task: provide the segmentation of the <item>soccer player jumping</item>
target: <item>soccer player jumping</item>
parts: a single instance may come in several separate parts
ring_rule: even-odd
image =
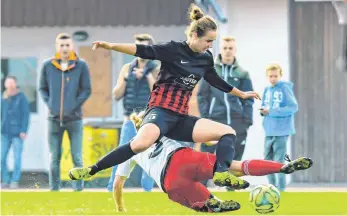
[[[111,43],[96,40],[92,49],[103,48],[141,57],[145,59],[156,59],[161,61],[161,69],[149,99],[143,123],[136,137],[127,144],[120,146],[105,156],[94,165],[88,167],[71,169],[69,175],[72,180],[86,179],[100,171],[117,165],[129,159],[138,153],[143,152],[164,136],[176,140],[190,142],[199,142],[218,141],[216,151],[216,159],[213,169],[213,182],[219,186],[228,186],[235,189],[243,189],[248,187],[249,183],[235,176],[228,171],[234,157],[235,131],[229,126],[206,119],[188,115],[188,104],[194,88],[202,77],[213,86],[222,91],[245,99],[250,98],[261,99],[255,91],[243,92],[225,82],[215,71],[212,53],[208,50],[216,38],[217,26],[213,18],[204,15],[198,6],[193,4],[190,8],[189,13],[191,22],[186,31],[188,41],[180,42],[173,41],[159,45],[150,45]]]
[[[197,211],[204,212],[223,212],[237,210],[240,208],[240,204],[232,200],[226,201],[222,201],[211,194],[208,190],[200,181],[211,179],[213,176],[213,168],[217,158],[214,154],[198,152],[171,139],[163,137],[154,145],[143,152],[134,156],[129,160],[119,165],[116,174],[114,185],[114,197],[118,211],[126,211],[123,198],[123,187],[126,180],[129,176],[136,163],[145,171],[168,196],[170,200]],[[250,175],[259,176],[276,173],[282,173],[289,174],[295,171],[300,170],[307,169],[312,166],[312,161],[310,158],[302,157],[285,164],[264,160],[257,160],[233,161],[228,170],[236,176]],[[142,120],[141,117],[132,115],[131,119],[138,127]]]

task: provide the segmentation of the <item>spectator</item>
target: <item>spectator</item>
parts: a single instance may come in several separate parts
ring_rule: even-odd
[[[248,128],[253,124],[253,105],[254,101],[253,98],[245,100],[222,92],[208,84],[205,80],[202,80],[199,86],[198,95],[198,101],[201,117],[207,118],[230,126],[235,129],[237,136],[235,147],[235,155],[234,160],[241,160],[244,152],[246,141]],[[234,37],[223,37],[220,46],[221,53],[217,57],[215,61],[215,67],[218,74],[226,81],[230,84],[243,91],[253,91],[252,82],[248,72],[239,65],[235,56],[236,54],[236,42]],[[208,146],[203,144],[201,147],[201,151],[206,151],[212,153],[215,151],[216,145]]]
[[[280,81],[282,74],[282,69],[280,65],[276,64],[271,64],[266,69],[266,75],[271,85],[265,88],[262,100],[262,107],[260,111],[261,115],[264,116],[263,125],[265,132],[264,159],[284,163],[285,158],[287,141],[289,136],[295,134],[294,115],[298,110],[298,104],[293,92],[293,83],[290,82]],[[275,185],[280,191],[284,191],[286,186],[286,179],[284,174],[278,173],[280,174],[274,174],[268,175],[269,183]]]
[[[49,132],[50,172],[49,176],[50,188],[53,191],[59,191],[60,187],[60,164],[62,153],[62,140],[65,129],[69,136],[72,158],[74,167],[83,167],[82,154],[82,139],[83,135],[82,112],[81,108],[84,103],[89,97],[91,93],[91,87],[89,69],[85,61],[79,59],[73,50],[73,43],[70,35],[64,33],[58,35],[56,39],[56,55],[43,63],[40,80],[39,89],[42,98],[49,110]],[[83,189],[83,181],[77,181],[74,185],[74,191],[80,191]]]
[[[18,188],[21,175],[22,152],[23,148],[23,143],[27,135],[29,120],[30,113],[29,104],[24,94],[20,92],[17,86],[17,80],[15,76],[11,76],[6,77],[4,85],[6,89],[2,97],[1,103],[2,107],[1,112],[1,168],[2,184],[2,188],[6,188],[10,186],[12,188]],[[7,157],[11,146],[13,147],[14,159],[14,169],[11,176],[10,176],[7,165]]]
[[[138,112],[145,109],[158,71],[156,61],[144,59],[138,57],[133,59],[133,61],[124,65],[121,70],[117,83],[113,91],[114,98],[118,101],[123,98],[124,114],[124,122],[121,130],[120,145],[128,143],[136,134],[136,131],[132,130],[132,123],[129,119],[130,114],[134,112]],[[148,34],[139,34],[134,36],[136,45],[137,44],[153,45],[154,41],[152,36]],[[153,187],[154,181],[144,172],[142,172],[141,183],[142,186],[145,191],[151,191]],[[117,166],[112,168],[112,173],[107,187],[108,191],[112,191],[115,172],[116,172]]]

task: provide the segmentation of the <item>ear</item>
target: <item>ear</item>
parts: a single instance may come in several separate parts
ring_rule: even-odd
[[[191,34],[191,38],[195,40],[198,38],[197,32],[192,32]]]

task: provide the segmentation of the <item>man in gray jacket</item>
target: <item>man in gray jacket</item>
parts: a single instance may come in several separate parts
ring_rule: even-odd
[[[91,86],[89,69],[85,61],[79,59],[73,50],[73,45],[71,37],[67,34],[59,34],[56,39],[56,55],[43,63],[40,80],[39,91],[43,100],[46,104],[49,110],[49,133],[50,171],[49,175],[50,189],[57,192],[60,188],[60,164],[62,153],[62,143],[63,135],[66,129],[69,136],[71,147],[72,158],[74,167],[83,167],[82,156],[82,139],[83,135],[82,114],[82,106],[89,97],[91,93]],[[83,181],[76,181],[74,188],[75,191],[81,191],[83,188]]]

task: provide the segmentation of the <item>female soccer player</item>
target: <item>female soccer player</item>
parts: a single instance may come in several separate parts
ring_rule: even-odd
[[[117,170],[114,185],[114,197],[118,211],[126,211],[123,198],[123,187],[133,168],[136,163],[145,171],[168,196],[170,200],[197,211],[207,212],[223,212],[236,210],[240,208],[240,203],[231,200],[227,201],[220,200],[212,195],[208,190],[200,181],[207,180],[213,177],[213,167],[217,157],[213,154],[198,152],[171,139],[162,137],[155,145],[140,153],[120,165]],[[307,169],[312,166],[312,160],[308,158],[302,157],[286,164],[264,160],[233,161],[232,165],[229,167],[229,171],[237,176],[249,175],[260,176],[275,173],[283,173],[288,174],[298,170]],[[132,115],[133,127],[139,127],[142,121],[141,116]]]
[[[69,175],[72,180],[84,179],[89,177],[100,171],[121,163],[127,160],[138,153],[142,152],[147,149],[163,136],[176,140],[190,142],[199,142],[218,141],[216,152],[216,162],[214,166],[214,173],[213,180],[216,185],[221,186],[228,186],[237,189],[242,189],[248,187],[248,182],[238,178],[231,174],[228,169],[232,162],[234,155],[235,131],[230,127],[207,119],[190,116],[188,114],[188,106],[192,91],[198,82],[202,77],[213,86],[223,91],[242,98],[252,98],[260,99],[259,95],[255,92],[243,92],[231,86],[218,76],[214,68],[214,63],[212,54],[208,49],[212,47],[212,43],[216,38],[217,26],[213,18],[204,15],[201,10],[194,3],[190,8],[189,13],[191,22],[186,31],[187,37],[187,41],[181,42],[172,41],[161,45],[149,45],[110,43],[102,41],[97,41],[93,43],[93,50],[99,48],[103,48],[141,57],[145,59],[156,59],[161,61],[161,70],[154,86],[148,103],[145,117],[142,126],[137,135],[132,141],[127,144],[121,146],[111,152],[94,165],[90,167],[70,169]]]

